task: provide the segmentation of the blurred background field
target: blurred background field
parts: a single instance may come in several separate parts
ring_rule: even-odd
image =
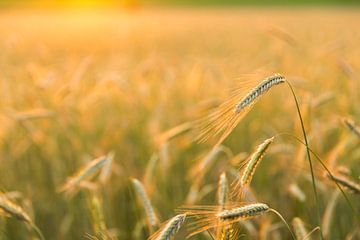
[[[57,191],[70,175],[90,160],[110,152],[114,152],[114,163],[110,177],[97,192],[100,199],[107,228],[120,239],[146,239],[149,235],[141,206],[136,202],[129,178],[135,177],[143,181],[153,204],[162,221],[174,216],[174,209],[184,204],[195,177],[190,174],[191,170],[210,150],[213,142],[194,144],[192,132],[166,141],[160,137],[162,133],[180,124],[196,120],[228,95],[230,89],[236,86],[250,74],[260,70],[269,75],[279,72],[285,75],[294,85],[299,96],[311,145],[330,165],[344,165],[351,170],[350,175],[358,181],[360,173],[359,139],[342,124],[340,119],[345,116],[360,121],[359,95],[360,51],[360,13],[358,8],[291,8],[287,7],[257,8],[193,8],[189,6],[177,8],[86,9],[32,9],[12,7],[19,3],[1,3],[11,7],[0,10],[0,189],[5,192],[19,191],[14,200],[31,215],[47,239],[83,239],[86,233],[93,234],[89,190],[82,190],[70,199]],[[253,186],[257,197],[282,213],[287,220],[300,215],[310,229],[316,226],[315,209],[303,147],[289,138],[280,137],[256,173]],[[230,179],[242,156],[246,156],[265,139],[283,131],[301,136],[298,120],[290,93],[283,85],[265,96],[245,118],[224,143],[234,156],[242,153],[238,159],[220,155],[207,171],[201,188],[205,194],[194,199],[194,203],[214,204],[218,179],[221,171],[227,171]],[[346,239],[358,226],[343,198],[339,197],[328,239]],[[31,234],[27,228],[16,220],[0,218],[1,239],[29,239]],[[316,165],[322,211],[325,211],[334,188],[322,175],[320,166]],[[266,238],[260,234],[243,239],[276,239],[274,231],[289,240],[286,229],[282,227],[269,232]],[[296,183],[306,195],[306,201],[300,201],[287,190],[291,183]],[[255,226],[262,229],[277,223],[278,219],[268,216],[269,225],[256,222]],[[350,195],[358,213],[360,208],[358,196]],[[187,231],[185,226],[176,239],[184,239]],[[149,163],[151,158],[157,158],[153,168]],[[206,239],[205,235],[192,239]],[[352,239],[360,239],[358,234]]]

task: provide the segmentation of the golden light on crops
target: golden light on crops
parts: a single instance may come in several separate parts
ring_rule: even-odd
[[[22,9],[10,4],[0,10],[0,239],[75,239],[108,240],[125,239],[138,240],[185,239],[188,235],[193,240],[225,239],[236,240],[265,239],[274,240],[303,239],[321,239],[320,231],[326,240],[359,239],[360,153],[360,11],[356,9],[313,8],[202,8],[154,7],[131,11],[123,6],[138,6],[138,1],[65,0],[61,1],[15,0]]]

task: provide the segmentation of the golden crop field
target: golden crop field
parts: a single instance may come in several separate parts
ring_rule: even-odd
[[[0,239],[109,239],[131,240],[210,239],[258,239],[263,240],[296,239],[356,240],[360,238],[360,30],[360,11],[355,8],[165,8],[122,10],[39,10],[3,9],[0,13],[0,223]]]

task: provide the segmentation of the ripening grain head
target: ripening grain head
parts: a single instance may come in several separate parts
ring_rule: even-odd
[[[270,137],[272,138],[267,139],[261,144],[260,144],[256,150],[251,156],[248,162],[245,167],[242,175],[240,179],[240,185],[243,186],[250,183],[254,174],[255,171],[258,165],[261,161],[262,160],[264,155],[272,142],[273,142],[274,138],[275,137]]]
[[[230,209],[219,212],[216,216],[219,220],[225,222],[227,221],[232,222],[238,220],[250,218],[260,215],[268,211],[269,210],[269,206],[263,203],[254,203],[252,204],[248,204],[244,206]]]
[[[131,180],[135,191],[137,195],[139,200],[142,204],[144,208],[147,218],[150,230],[151,231],[158,226],[158,223],[159,221],[157,217],[154,209],[148,196],[142,183],[137,179],[134,178]]]
[[[68,180],[59,190],[61,192],[71,193],[75,192],[78,187],[80,187],[82,182],[92,177],[97,173],[99,172],[101,168],[103,168],[107,162],[108,161],[112,159],[112,157],[110,156],[103,156],[93,160],[84,166],[73,175]]]
[[[244,92],[239,90],[235,90],[231,97],[222,104],[212,113],[203,119],[199,123],[199,127],[200,133],[198,137],[199,141],[205,141],[211,137],[215,137],[221,135],[216,145],[221,144],[237,125],[240,121],[252,107],[260,98],[262,96],[272,88],[277,85],[281,84],[285,82],[285,77],[279,74],[274,75],[269,77],[264,80],[253,89],[248,89]]]
[[[233,224],[243,220],[250,219],[261,215],[266,212],[270,210],[269,205],[262,203],[249,203],[243,204],[235,204],[227,205],[225,210],[220,210],[223,208],[217,205],[215,206],[194,206],[186,207],[179,210],[183,212],[186,212],[187,216],[191,217],[194,219],[192,223],[188,237],[190,237],[210,229],[224,229],[232,227]]]
[[[280,74],[276,74],[276,75],[269,77],[262,82],[245,96],[243,98],[236,106],[235,109],[235,113],[239,114],[242,110],[254,103],[258,98],[266,92],[268,91],[274,86],[285,82],[285,78],[281,75]]]
[[[169,240],[177,233],[184,222],[186,218],[186,214],[179,214],[172,218],[161,227],[159,227],[161,228],[148,239],[150,240]]]
[[[263,159],[264,155],[273,141],[274,141],[274,137],[270,137],[272,138],[267,139],[257,147],[257,148],[252,154],[246,162],[243,169],[240,174],[241,175],[239,179],[234,188],[233,193],[236,196],[240,196],[245,186],[249,185],[253,177],[257,167]]]
[[[28,214],[19,206],[8,199],[4,194],[0,194],[0,215],[6,216],[8,217],[12,217],[21,221],[23,221],[29,223],[31,222],[31,220]]]

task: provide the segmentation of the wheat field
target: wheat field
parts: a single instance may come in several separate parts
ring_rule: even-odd
[[[160,8],[99,11],[4,9],[0,12],[0,134],[0,239],[110,239],[135,240],[186,239],[257,239],[265,240],[295,239],[360,239],[360,203],[359,199],[360,169],[360,11],[356,8],[273,8]],[[231,95],[241,101],[240,89],[248,92],[261,81],[277,73],[282,74],[294,89],[310,149],[295,138],[304,141],[302,127],[292,93],[285,83],[264,92],[259,88],[253,97],[263,94],[245,115],[228,120],[223,113],[234,114]],[[195,141],[200,137],[197,126],[207,120],[209,125],[206,141]],[[214,132],[226,129],[228,133],[220,143]],[[310,154],[312,165],[310,170],[308,159]],[[319,158],[331,173],[323,168]]]

